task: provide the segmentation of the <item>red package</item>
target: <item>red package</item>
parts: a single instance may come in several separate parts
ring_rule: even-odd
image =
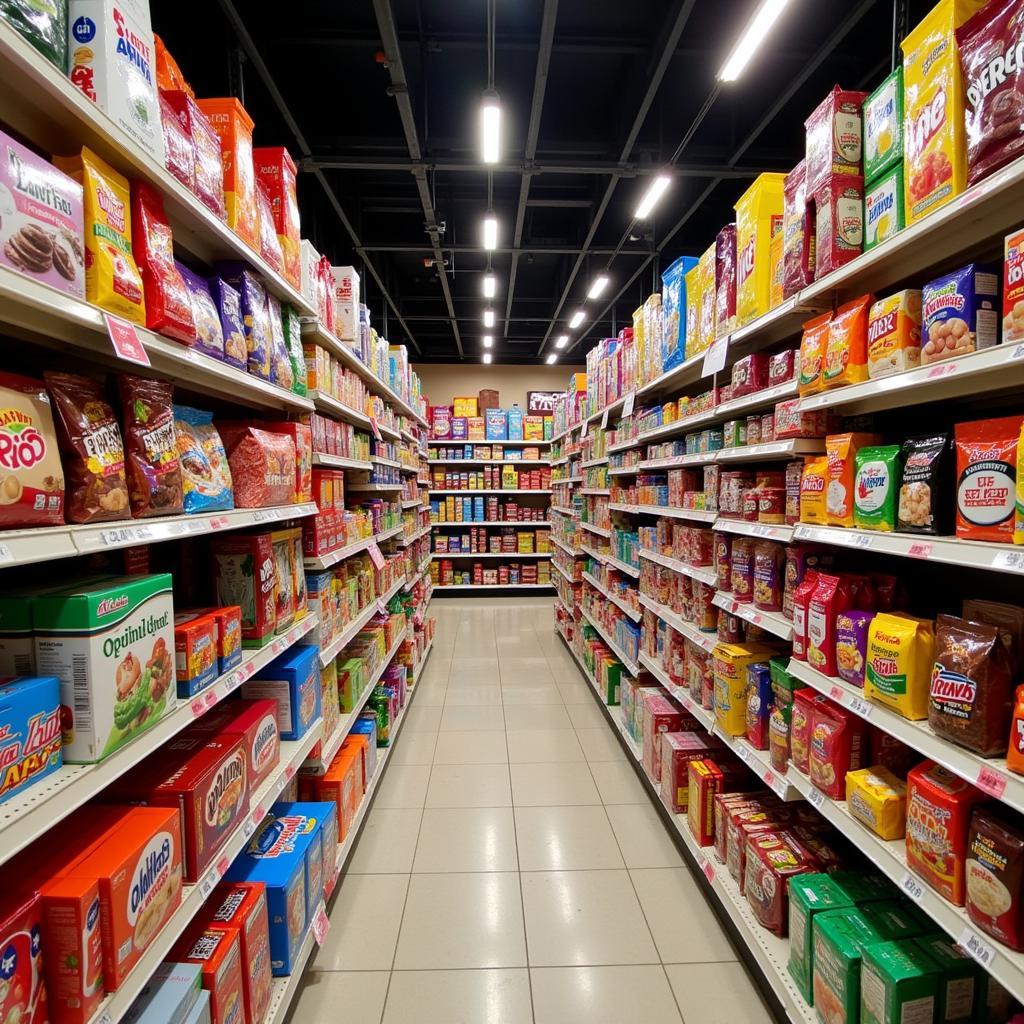
[[[806,140],[806,177],[808,193],[813,193],[835,175],[856,175],[861,172],[863,139],[862,105],[867,96],[866,92],[845,90],[836,85],[805,122]]]
[[[281,146],[253,149],[254,168],[257,180],[267,192],[271,202],[275,228],[280,243],[283,259],[283,274],[297,289],[300,285],[301,272],[300,229],[299,209],[297,200],[296,167],[287,150]]]
[[[227,421],[217,424],[228,455],[234,491],[235,507],[240,508],[256,508],[292,504],[295,485],[296,450],[293,439],[283,434],[273,433],[245,424]]]
[[[735,811],[743,808],[764,806],[766,800],[776,798],[766,791],[758,790],[751,792],[729,792],[717,794],[714,799],[714,819],[715,849],[716,858],[722,863],[726,863],[726,836],[729,817]]]
[[[195,153],[190,135],[183,126],[174,109],[161,91],[159,97],[160,111],[165,153],[165,165],[168,171],[192,192],[196,192],[195,163]]]
[[[808,752],[809,775],[813,784],[833,800],[840,801],[845,799],[846,772],[859,770],[862,766],[866,740],[866,725],[863,719],[830,701],[824,700],[814,703],[810,713],[810,740]]]
[[[763,926],[777,935],[784,936],[788,933],[788,879],[794,875],[818,870],[818,866],[811,853],[787,832],[765,832],[747,836],[747,851],[744,878],[744,891],[753,914]]]
[[[732,398],[739,398],[756,392],[768,386],[769,380],[769,357],[763,353],[753,353],[738,360],[733,365],[731,373]]]
[[[956,492],[956,536],[962,539],[1009,543],[1013,539],[1017,448],[1024,417],[1014,416],[955,424],[956,469],[958,485]]]
[[[265,189],[257,182],[256,189],[258,232],[258,249],[263,260],[276,271],[280,273],[283,267],[283,256],[279,239],[275,229],[272,203]]]
[[[211,1024],[236,1024],[241,1019],[244,1002],[243,966],[238,929],[214,929],[203,926],[200,922],[200,927],[193,927],[171,949],[169,959],[174,962],[183,962],[201,965],[202,987],[210,993]]]
[[[119,381],[127,461],[127,477],[132,514],[135,519],[183,513],[183,488],[172,407],[173,385],[169,382],[121,374]]]
[[[133,255],[143,280],[147,328],[189,345],[196,341],[196,329],[192,313],[191,299],[184,282],[174,263],[172,235],[160,194],[147,183],[136,180],[131,183],[131,204]]]
[[[714,841],[714,818],[715,796],[723,790],[723,773],[716,763],[709,759],[693,760],[688,764],[689,785],[687,815],[689,828],[699,846],[710,846]]]
[[[820,573],[817,579],[817,584],[810,600],[807,619],[807,654],[806,659],[811,666],[826,675],[835,676],[837,672],[835,644],[836,636],[836,618],[840,612],[848,611],[851,606],[851,589],[848,577]]]
[[[310,426],[306,423],[294,422],[264,422],[261,427],[270,432],[287,436],[292,440],[295,451],[294,493],[291,502],[302,503],[312,500],[313,484],[312,457],[312,438]],[[343,508],[343,488],[338,487],[337,496],[338,502]]]
[[[210,737],[241,737],[242,747],[248,754],[248,777],[249,791],[255,793],[280,761],[280,739],[277,724],[277,701],[272,699],[254,699],[226,702],[212,711],[205,714],[189,728],[189,734]]]
[[[716,292],[715,333],[716,337],[734,330],[736,325],[737,293],[736,247],[737,229],[733,222],[723,227],[717,235],[715,253],[715,280]],[[733,397],[739,397],[734,393]]]
[[[39,939],[41,918],[38,894],[34,893],[28,898],[12,894],[5,894],[0,905],[0,947],[3,951],[3,970],[0,988],[0,1020],[25,1024],[46,1024],[48,1018],[47,1001],[43,978],[43,959],[45,952],[40,946]]]
[[[660,791],[662,799],[666,806],[676,814],[686,813],[688,808],[689,778],[688,765],[691,760],[702,759],[713,756],[722,750],[722,744],[716,737],[696,732],[666,732],[661,735],[660,767],[661,771]]]
[[[335,333],[336,329],[333,297],[333,276],[329,259],[325,255],[320,259],[319,274],[319,285],[318,294],[321,304],[321,318],[330,333]]]
[[[783,297],[788,298],[814,281],[814,225],[810,207],[807,201],[805,162],[801,161],[784,179],[783,254]]]
[[[183,129],[191,139],[194,156],[195,182],[194,191],[202,203],[222,220],[226,222],[226,209],[224,195],[224,173],[220,139],[209,120],[199,107],[194,98],[183,90],[164,90],[161,94],[176,115]]]
[[[899,778],[905,780],[909,771],[923,760],[921,754],[880,728],[869,726],[869,759],[867,763],[872,766],[879,765],[886,768]]]
[[[814,570],[808,569],[793,595],[793,603],[792,618],[793,624],[792,655],[795,660],[807,661],[808,637],[808,624],[811,599],[817,586],[818,572]]]
[[[965,121],[967,141],[968,185],[973,185],[1020,155],[1024,147],[1024,69],[1020,64],[1021,8],[1019,0],[992,0],[956,30],[966,100]]]
[[[811,724],[813,711],[815,704],[826,699],[812,688],[804,688],[794,692],[794,696],[790,727],[790,758],[793,765],[803,774],[809,774],[809,753],[811,737]]]
[[[767,611],[782,611],[785,553],[782,545],[771,541],[760,541],[754,544],[754,566],[753,599],[756,608]]]
[[[213,557],[217,600],[226,605],[240,605],[242,609],[241,629],[244,647],[260,647],[272,640],[276,627],[276,594],[277,584],[273,546],[270,532],[214,537],[211,542],[211,553]]]
[[[864,225],[863,204],[864,178],[853,174],[833,174],[813,195],[815,214],[815,278],[819,279],[849,262],[860,254],[863,248]]]
[[[273,978],[269,942],[269,921],[265,887],[261,882],[222,883],[215,891],[210,904],[217,907],[208,923],[208,928],[215,931],[237,931],[241,954],[246,1024],[261,1024],[264,1020],[271,997]]]

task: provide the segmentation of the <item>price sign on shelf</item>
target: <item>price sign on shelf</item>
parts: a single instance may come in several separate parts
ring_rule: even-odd
[[[866,718],[870,717],[873,707],[868,701],[858,697],[852,697],[849,703],[850,709],[857,715],[862,718]]]
[[[909,557],[925,559],[929,558],[933,549],[933,545],[929,543],[914,542],[908,548],[907,553]]]
[[[979,771],[976,783],[977,787],[989,795],[998,798],[1003,798],[1008,777],[984,764]]]
[[[582,425],[580,435],[580,439],[583,440],[587,436],[589,428],[589,420],[584,418]]]
[[[205,702],[201,697],[191,702],[191,709],[193,716],[197,718],[204,714],[206,707]]]
[[[376,441],[382,441],[382,437],[376,417],[371,417],[370,420],[372,432]]]
[[[199,886],[201,899],[205,901],[213,891],[218,880],[218,874],[216,869],[208,872],[203,878]]]
[[[636,394],[635,392],[630,392],[625,398],[622,413],[622,418],[628,418],[633,414],[635,402]]]
[[[824,805],[825,795],[818,789],[812,786],[808,793],[808,801],[816,808],[820,810]]]
[[[15,557],[7,544],[0,544],[0,564],[8,563],[14,561]]]
[[[958,364],[954,362],[944,362],[932,366],[926,375],[926,379],[931,380],[950,376],[956,373],[958,368]]]
[[[138,365],[149,367],[151,363],[141,338],[135,325],[105,312],[104,318],[111,343],[116,355],[120,358]]]
[[[992,567],[998,570],[1018,572],[1024,572],[1024,550],[1018,550],[1016,551],[1001,551],[996,554],[992,562]]]
[[[375,568],[381,570],[385,564],[385,559],[376,541],[370,543],[367,549],[368,554]]]
[[[603,412],[601,423],[601,429],[606,430],[608,425],[610,409],[606,407]]]
[[[832,700],[838,703],[842,702],[844,695],[844,691],[837,685],[832,685],[830,689],[829,695]]]
[[[379,613],[383,615],[387,615],[387,607],[383,600],[384,599],[377,599],[377,608]]]
[[[923,885],[915,876],[908,872],[905,872],[900,882],[900,887],[904,894],[910,898],[916,903],[921,903],[924,896],[924,889]]]
[[[715,340],[705,353],[702,368],[702,376],[705,377],[720,372],[724,369],[729,345],[729,336],[726,335]]]
[[[318,945],[322,946],[327,936],[330,922],[328,918],[323,900],[321,900],[312,921],[312,928],[315,939]]]
[[[958,945],[973,958],[984,967],[989,968],[994,960],[996,954],[994,948],[986,942],[970,928],[965,928],[958,941]]]

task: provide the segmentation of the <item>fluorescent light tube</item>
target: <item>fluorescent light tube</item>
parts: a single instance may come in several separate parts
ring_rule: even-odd
[[[483,338],[483,345],[485,349],[491,348],[493,344],[493,336],[489,335],[485,335]]]
[[[495,323],[495,314],[493,310],[488,309],[483,312],[483,325],[487,328],[493,328]]]
[[[557,349],[564,349],[569,341],[568,335],[564,335],[559,336],[555,344]]]
[[[672,181],[668,175],[659,175],[653,179],[635,211],[634,217],[638,220],[642,220],[648,217]]]
[[[480,108],[481,158],[484,164],[493,164],[499,162],[500,156],[501,124],[501,107],[497,93],[489,92],[484,95]]]
[[[497,240],[498,226],[496,217],[492,214],[487,214],[482,223],[482,245],[485,250],[492,251],[497,247]]]
[[[496,277],[491,274],[486,274],[482,280],[482,288],[484,297],[489,298],[495,297],[496,293]]]
[[[790,0],[764,0],[750,21],[718,74],[718,79],[724,82],[736,81],[759,48],[787,4]]]
[[[569,327],[572,329],[579,327],[582,323],[584,319],[584,312],[581,310],[577,310],[573,315],[569,323]]]
[[[492,356],[490,352],[485,352],[482,357],[483,364],[490,364],[492,361]]]
[[[606,275],[600,275],[593,282],[587,295],[588,299],[597,299],[605,290],[609,284],[610,278]]]
[[[556,363],[558,357],[556,353],[550,353],[546,359],[546,363],[550,365]]]

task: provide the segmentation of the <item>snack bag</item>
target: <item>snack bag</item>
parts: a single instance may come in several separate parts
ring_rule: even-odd
[[[296,477],[296,451],[293,439],[283,434],[272,433],[243,423],[221,422],[218,427],[228,454],[236,508],[249,508],[286,505],[292,504]]]
[[[1024,906],[1021,889],[1024,876],[1024,828],[1012,812],[1000,806],[974,808],[968,838],[965,876],[966,888],[966,907],[969,918],[985,932],[1014,951],[1024,951]]]
[[[122,374],[118,380],[124,419],[124,436],[126,440],[127,478],[132,516],[138,518],[178,514],[183,512],[182,479],[175,432],[172,403],[173,385],[169,382],[154,380]]]
[[[922,294],[923,336],[925,340],[921,362],[925,364],[964,355],[993,346],[997,343],[999,315],[998,310],[999,278],[992,268],[986,265],[970,264],[954,272],[925,284]]]
[[[810,598],[807,615],[807,638],[806,659],[809,665],[826,675],[833,676],[837,674],[836,652],[837,618],[840,613],[849,610],[852,600],[851,588],[847,577],[818,573],[814,590]]]
[[[699,328],[700,343],[705,350],[715,339],[715,312],[716,302],[715,273],[716,247],[713,243],[702,255],[698,263],[698,269],[700,276],[700,295],[701,303],[698,315],[700,323]]]
[[[903,469],[899,497],[896,528],[902,532],[940,534],[948,532],[947,524],[951,518],[950,439],[948,433],[933,436],[910,438],[903,443],[902,450]]]
[[[739,199],[734,207],[736,214],[736,322],[741,326],[768,312],[770,308],[770,248],[772,236],[782,224],[784,207],[783,185],[786,175],[774,173],[762,173]]]
[[[782,285],[784,298],[788,298],[812,282],[814,266],[814,234],[811,228],[806,189],[806,163],[802,160],[784,179],[783,241],[783,258]]]
[[[1024,685],[1016,687],[1015,700],[1011,724],[1009,746],[1007,756],[1007,767],[1015,773],[1024,775]]]
[[[846,797],[846,773],[858,771],[861,767],[866,745],[866,723],[852,712],[827,700],[813,704],[810,714],[810,736],[808,752],[808,774],[814,786],[833,800],[840,801]]]
[[[912,224],[963,191],[966,185],[965,134],[965,110],[962,77],[955,30],[985,5],[986,0],[940,0],[902,42],[905,116],[904,165],[907,224]]]
[[[850,527],[854,526],[854,511],[853,502],[856,452],[863,446],[877,444],[881,439],[876,435],[861,433],[847,433],[836,435],[826,437],[826,454],[828,466],[828,483],[826,493],[826,508],[828,524],[833,526]]]
[[[230,468],[225,450],[218,431],[213,425],[213,413],[175,404],[173,408],[176,439],[182,472],[184,512],[188,514],[226,510],[234,507]]]
[[[903,614],[879,613],[873,620],[869,629],[867,665],[865,677],[865,696],[885,705],[910,720],[920,720],[928,717],[928,696],[931,671],[934,660],[935,643],[932,623]]]
[[[1013,543],[1019,545],[1024,544],[1024,424],[1022,426],[1018,441],[1016,467],[1015,502]]]
[[[252,143],[253,122],[241,103],[234,97],[200,99],[196,101],[199,108],[206,116],[220,140],[223,165],[223,182],[227,224],[245,241],[255,249],[259,249],[258,214]]]
[[[224,341],[220,316],[206,281],[179,262],[175,261],[175,267],[185,287],[191,308],[194,325],[194,340],[196,350],[220,360],[224,361]]]
[[[868,311],[873,299],[872,295],[865,295],[844,305],[831,316],[822,374],[823,385],[827,388],[862,382],[868,379],[867,353]]]
[[[867,181],[874,182],[903,158],[903,67],[897,67],[864,101],[862,110],[864,125],[864,174]]]
[[[920,290],[907,289],[876,301],[871,306],[868,318],[867,341],[868,376],[875,379],[916,367],[921,363],[921,333],[922,295]]]
[[[63,74],[67,71],[67,49],[68,27],[67,0],[56,0],[44,5],[35,0],[0,0],[0,19],[8,23]]]
[[[719,232],[716,238],[716,288],[715,333],[716,338],[736,329],[737,269],[737,229],[735,224],[727,224]]]
[[[129,183],[127,179],[114,170],[86,147],[79,154],[67,158],[55,157],[54,164],[83,185],[86,261],[86,300],[126,319],[145,326],[146,312],[142,279],[133,257]]]
[[[67,472],[66,517],[72,523],[94,523],[128,518],[130,514],[125,468],[125,453],[116,415],[105,399],[101,385],[92,379],[71,374],[46,371],[44,377],[58,413],[60,449]]]
[[[897,516],[897,496],[901,484],[900,473],[900,445],[861,448],[855,456],[854,504],[854,523],[857,528],[890,532],[895,529]]]
[[[822,373],[830,331],[832,313],[825,313],[804,324],[800,348],[800,363],[798,379],[798,391],[801,396],[809,395],[821,391],[824,387]]]
[[[222,221],[226,219],[224,191],[224,169],[220,140],[209,119],[202,111],[189,90],[161,90],[161,97],[173,110],[183,130],[191,140],[194,161],[195,179],[193,190],[202,203]]]
[[[247,347],[249,373],[266,380],[270,380],[272,338],[268,312],[266,291],[257,276],[243,264],[234,262],[217,265],[220,276],[238,291]]]
[[[1024,417],[1015,416],[956,424],[955,432],[957,488],[956,493],[956,536],[964,539],[1005,542],[1013,540],[1017,481],[1017,445],[1024,422]]]
[[[868,632],[875,613],[868,611],[849,610],[838,614],[836,621],[836,653],[837,675],[848,683],[863,688],[867,653]]]
[[[270,381],[291,392],[294,381],[291,355],[286,344],[282,319],[282,309],[280,300],[275,296],[267,292],[267,317],[270,328]]]
[[[298,289],[301,282],[300,253],[300,220],[297,200],[296,167],[286,148],[280,147],[254,148],[253,153],[254,168],[257,181],[266,191],[271,203],[273,222],[279,242],[283,261],[282,271],[285,278]]]
[[[175,59],[167,49],[160,36],[154,32],[154,39],[156,74],[156,82],[159,90],[184,90],[189,96],[194,96],[194,92],[183,75]]]
[[[862,252],[864,237],[864,182],[860,175],[834,174],[813,193],[815,216],[815,278],[819,279],[849,262]]]
[[[806,177],[809,192],[814,193],[834,175],[858,175],[862,173],[863,126],[861,109],[867,94],[863,92],[844,90],[835,86],[804,123],[806,144],[805,149]]]
[[[800,482],[799,521],[803,523],[823,525],[827,525],[829,521],[826,502],[826,493],[829,473],[827,456],[805,459]]]
[[[291,305],[283,304],[281,308],[284,339],[292,366],[293,378],[292,389],[294,393],[304,396],[307,394],[307,376],[301,332],[301,324],[298,312]]]
[[[241,370],[246,370],[248,357],[239,291],[218,276],[205,279],[209,292],[218,314],[220,321],[223,344],[222,350],[213,349],[208,353]]]
[[[165,166],[169,172],[192,192],[196,192],[195,173],[195,153],[190,135],[182,124],[174,109],[161,92],[158,98],[165,157]]]

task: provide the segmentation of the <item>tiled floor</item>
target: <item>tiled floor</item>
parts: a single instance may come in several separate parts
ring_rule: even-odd
[[[552,628],[551,600],[435,600],[430,609],[439,622],[433,652],[331,914],[331,931],[307,973],[292,1020],[357,1024],[760,1024],[772,1019],[688,871],[572,658]]]

